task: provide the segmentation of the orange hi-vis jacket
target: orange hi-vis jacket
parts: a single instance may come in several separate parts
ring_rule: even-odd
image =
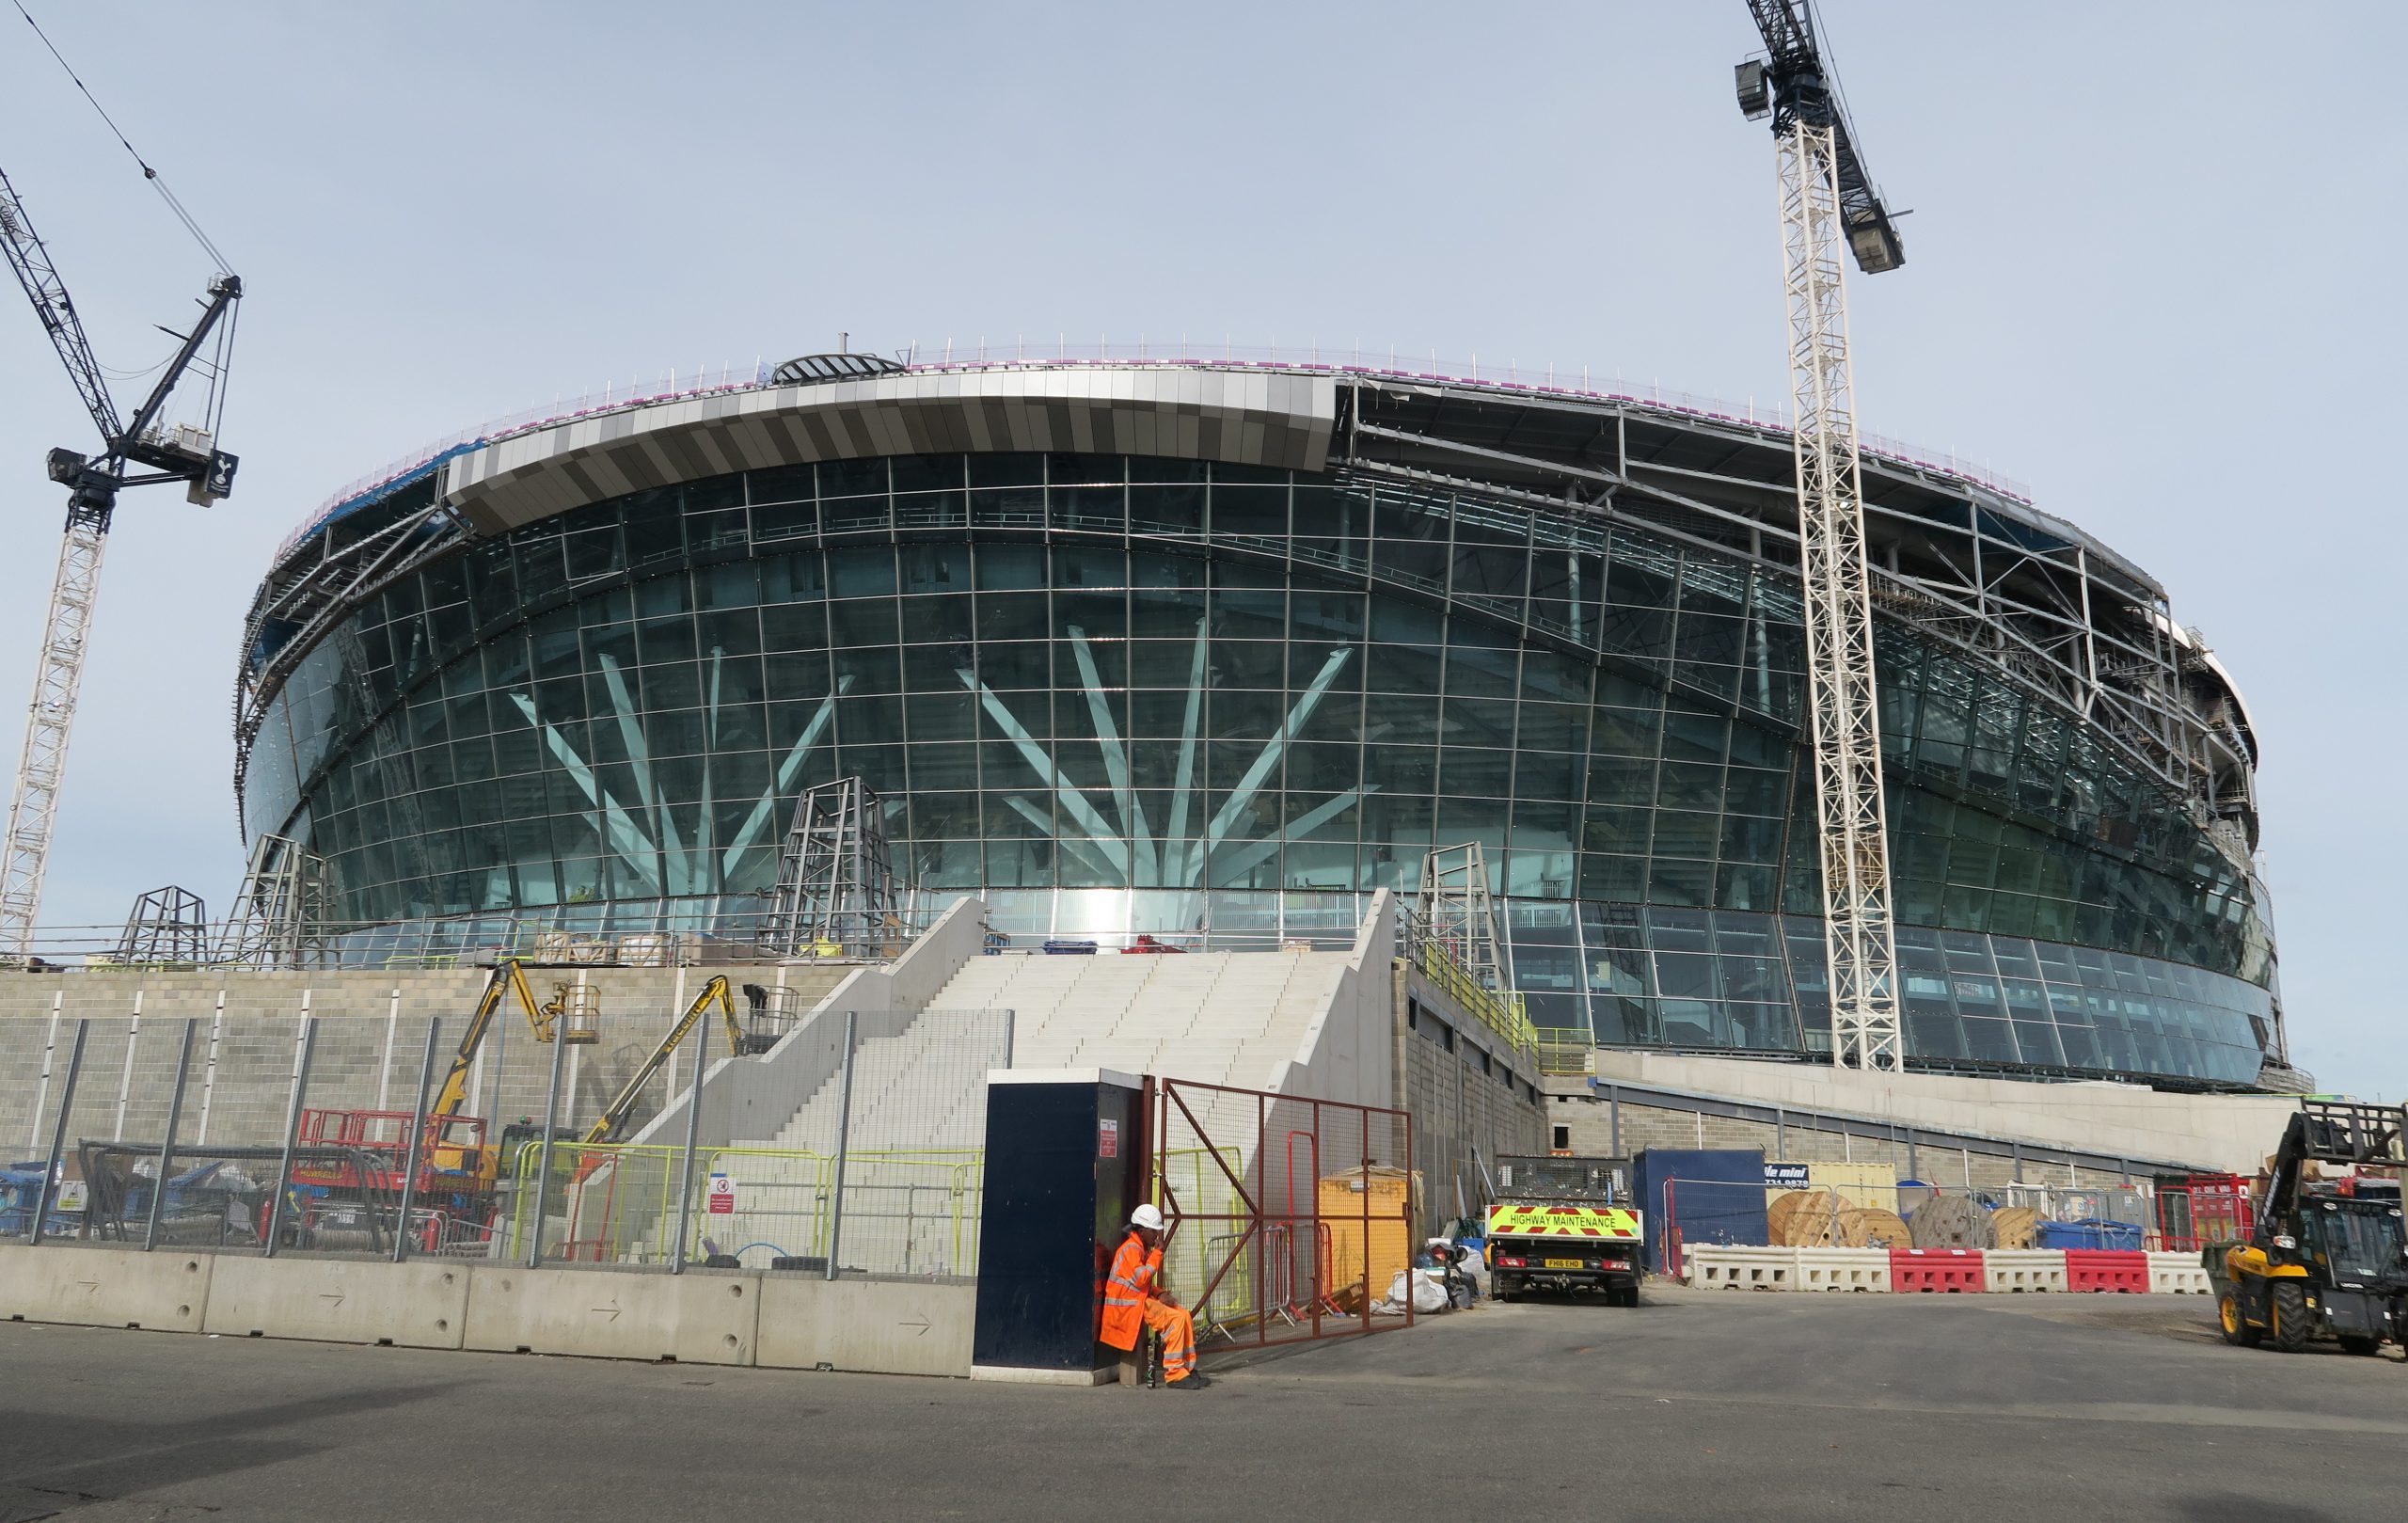
[[[1133,1230],[1116,1251],[1105,1284],[1099,1338],[1105,1345],[1123,1351],[1134,1349],[1144,1325],[1144,1303],[1159,1292],[1163,1259],[1160,1246],[1149,1251]]]

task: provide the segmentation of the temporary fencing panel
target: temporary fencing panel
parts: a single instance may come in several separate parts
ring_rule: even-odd
[[[2244,1241],[2253,1235],[2255,1220],[2254,1183],[2239,1175],[2194,1175],[2177,1183],[2162,1183],[2157,1187],[2155,1219],[2159,1248],[2163,1251],[2194,1254],[2216,1244]]]
[[[1201,1346],[1220,1341],[1259,1345],[1383,1330],[1413,1321],[1411,1263],[1425,1214],[1406,1112],[1164,1078],[1152,1089],[1154,1194],[1170,1224],[1164,1264],[1172,1290],[1195,1311]]]

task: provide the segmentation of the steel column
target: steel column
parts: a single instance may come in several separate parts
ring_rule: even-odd
[[[276,1186],[261,1248],[262,1257],[275,1257],[284,1219],[287,1199],[317,1030],[317,1017],[305,1015],[301,1040]]]
[[[68,1125],[85,1052],[89,1024],[89,1017],[78,1019],[67,1071],[62,1083],[60,1102],[41,1179],[35,1197],[33,1214],[27,1231],[27,1245],[40,1245],[48,1212],[55,1196]]]
[[[441,1022],[439,1017],[429,1018],[420,1077],[412,1114],[411,1130],[405,1152],[404,1175],[391,1261],[401,1262],[406,1256],[409,1214],[415,1199],[417,1180],[428,1124],[427,1095],[436,1070]]]
[[[155,1160],[153,1187],[143,1245],[146,1252],[154,1248],[166,1193],[176,1134],[179,1126],[198,1025],[197,1018],[185,1019],[178,1066],[163,1138]]]

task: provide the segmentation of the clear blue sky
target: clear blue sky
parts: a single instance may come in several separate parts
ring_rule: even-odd
[[[334,488],[438,435],[607,380],[821,349],[1060,335],[1353,345],[1557,365],[1743,399],[1785,389],[1769,139],[1734,107],[1729,67],[1755,44],[1740,0],[1545,6],[214,6],[42,1],[35,12],[248,281],[226,440],[245,459],[238,495],[207,513],[159,491],[132,496],[114,534],[44,920],[115,923],[140,889],[179,881],[224,906],[239,874],[228,706],[242,611],[276,541]],[[2396,464],[2408,134],[2379,73],[2408,51],[2408,12],[2394,4],[1975,7],[1827,0],[1825,16],[1871,167],[1907,218],[1908,267],[1852,290],[1861,410],[1868,429],[1987,460],[2159,575],[2245,688],[2262,731],[2265,845],[2297,1057],[2336,1087],[2408,1093],[2408,1014],[2398,992],[2403,734],[2395,584],[2408,555]],[[0,153],[70,280],[105,362],[129,372],[157,361],[209,269],[11,12],[0,12]],[[0,755],[11,745],[55,552],[59,493],[41,477],[42,451],[90,434],[29,313],[0,309],[0,480],[15,483],[0,543]]]

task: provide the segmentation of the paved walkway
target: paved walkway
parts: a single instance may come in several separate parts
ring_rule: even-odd
[[[230,1518],[347,1523],[413,1520],[1025,1519],[1055,1523],[1122,1510],[1225,1523],[1391,1516],[1983,1523],[2358,1523],[2400,1515],[2408,1372],[2396,1359],[2234,1350],[2214,1340],[2204,1298],[1819,1296],[1673,1290],[1631,1311],[1589,1305],[1519,1305],[1430,1320],[1418,1328],[1252,1365],[1193,1395],[441,1353],[0,1324],[0,1523]]]

